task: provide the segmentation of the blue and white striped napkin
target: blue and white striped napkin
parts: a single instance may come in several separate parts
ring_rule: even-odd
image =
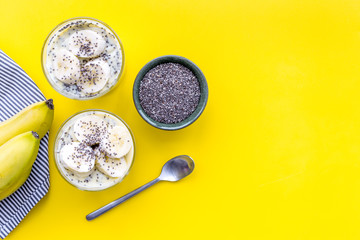
[[[8,197],[0,201],[0,236],[3,240],[20,222],[42,197],[48,192],[49,186],[49,174],[48,151],[48,132],[41,141],[38,156],[32,168],[31,174],[25,183],[14,193]],[[0,122],[9,118],[24,108],[36,102],[45,100],[45,98],[34,82],[30,78],[17,64],[2,51],[0,49]]]

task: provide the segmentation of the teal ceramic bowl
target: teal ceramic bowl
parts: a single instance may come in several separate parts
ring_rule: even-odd
[[[191,61],[183,57],[174,55],[166,55],[154,59],[148,63],[141,69],[136,78],[134,83],[133,90],[133,98],[135,106],[137,110],[140,115],[146,122],[155,127],[159,129],[166,130],[176,130],[181,129],[188,126],[194,122],[201,115],[205,108],[207,102],[208,96],[208,87],[206,79],[204,75],[200,69]],[[141,81],[149,70],[160,64],[169,63],[169,62],[178,63],[186,67],[191,70],[199,81],[200,89],[200,98],[199,103],[197,107],[193,113],[188,117],[182,121],[178,123],[170,124],[161,123],[154,120],[146,114],[140,103],[139,94],[140,83]]]

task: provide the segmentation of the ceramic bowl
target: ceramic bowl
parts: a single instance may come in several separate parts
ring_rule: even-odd
[[[208,87],[206,79],[204,75],[197,65],[196,65],[191,61],[183,57],[174,55],[166,55],[154,59],[149,62],[141,69],[136,78],[134,83],[133,90],[133,98],[135,106],[137,110],[140,115],[146,122],[155,127],[159,129],[166,130],[176,130],[184,128],[188,126],[197,120],[204,110],[207,103],[208,97]],[[140,83],[148,71],[158,65],[164,63],[177,63],[182,65],[186,67],[191,70],[199,81],[200,89],[200,98],[199,103],[194,112],[188,117],[182,121],[177,123],[169,124],[158,122],[156,121],[146,114],[140,103],[139,94]]]

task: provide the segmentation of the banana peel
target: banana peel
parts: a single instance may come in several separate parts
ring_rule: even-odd
[[[26,181],[30,174],[32,166],[37,156],[38,151],[40,143],[39,135],[36,132],[30,131],[21,134],[13,138],[1,146],[0,147],[0,200],[5,198],[14,192]]]
[[[5,121],[0,123],[0,146],[12,138],[16,136],[25,132],[32,131],[36,132],[39,135],[40,139],[45,135],[51,126],[53,120],[54,114],[54,107],[52,98],[48,100],[36,103],[29,106],[25,108],[21,111],[12,117]]]

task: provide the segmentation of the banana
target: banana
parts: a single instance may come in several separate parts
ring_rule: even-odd
[[[29,131],[16,136],[8,141],[0,147],[0,200],[5,198],[14,192],[25,182],[29,175],[31,171],[32,166],[36,158],[38,151],[40,143],[39,135],[37,133]]]
[[[108,134],[103,135],[103,138],[99,146],[102,151],[105,152],[106,155],[111,158],[120,158],[126,155],[130,150],[132,146],[132,140],[131,136],[129,132],[126,128],[121,126],[117,126],[113,127],[111,126],[108,130]]]
[[[55,73],[55,77],[61,81],[67,84],[74,84],[79,80],[80,76],[80,62],[78,58],[72,53],[64,48],[63,48],[59,50],[58,54],[55,59],[54,65]]]
[[[124,157],[119,158],[121,159],[110,158],[105,156],[106,155],[102,155],[97,157],[96,162],[96,168],[101,172],[109,176],[114,178],[123,177],[126,172],[128,167]]]
[[[40,138],[41,138],[46,134],[50,127],[52,123],[54,114],[54,108],[53,101],[54,100],[50,99],[45,101],[36,103],[29,106],[25,108],[21,111],[12,117],[0,123],[0,146],[12,138],[22,133],[30,131],[34,131],[38,133]]]
[[[81,72],[81,76],[79,81],[77,85],[81,88],[83,92],[88,93],[88,94],[95,93],[103,89],[110,77],[110,68],[108,64],[104,61],[100,59],[95,59],[85,64]]]
[[[102,36],[96,32],[91,30],[83,30],[73,33],[69,38],[68,47],[69,51],[70,51],[77,56],[83,58],[92,58],[97,56],[101,54],[104,50],[106,46],[106,43]]]
[[[62,163],[64,167],[70,170],[80,177],[86,177],[91,174],[94,169],[96,157],[91,147],[79,142],[73,142],[63,146],[60,152],[60,158]]]
[[[74,123],[74,127],[73,128],[74,134],[78,141],[86,143],[88,145],[93,146],[91,145],[99,144],[102,138],[103,138],[103,134],[107,134],[107,129],[108,125],[104,120],[97,116],[91,115],[89,115],[79,119]]]

